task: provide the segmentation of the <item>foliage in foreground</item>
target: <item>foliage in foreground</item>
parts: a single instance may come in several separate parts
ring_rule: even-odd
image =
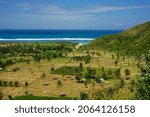
[[[136,90],[135,95],[136,99],[146,100],[150,100],[150,51],[148,54],[147,53],[145,57],[146,63],[146,67],[145,68],[141,68],[141,73],[140,78],[139,76],[136,82]]]
[[[137,79],[131,81],[130,86],[129,88],[132,93],[134,93],[134,95],[135,99],[142,100],[150,100],[150,50],[145,56],[144,58],[146,63],[146,66],[144,67],[139,68],[141,69],[141,75],[137,77]]]

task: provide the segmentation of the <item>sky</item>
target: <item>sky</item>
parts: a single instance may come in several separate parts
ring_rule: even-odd
[[[116,30],[121,29],[126,29],[138,24],[146,22],[146,21],[150,21],[150,0],[0,0],[0,29],[107,29],[105,30],[114,29]]]

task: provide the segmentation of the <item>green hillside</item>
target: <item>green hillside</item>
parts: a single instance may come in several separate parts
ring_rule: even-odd
[[[94,49],[99,49],[106,50],[114,52],[119,52],[126,55],[141,55],[141,54],[146,52],[146,51],[150,50],[150,21],[136,26],[118,34],[104,36],[96,39],[94,40],[90,43],[84,46],[83,45],[83,49],[89,49],[87,48]]]

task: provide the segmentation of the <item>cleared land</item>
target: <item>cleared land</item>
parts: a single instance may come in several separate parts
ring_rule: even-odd
[[[37,99],[55,99],[59,97],[63,100],[65,96],[68,99],[80,99],[81,93],[82,92],[89,95],[88,96],[89,99],[98,99],[98,97],[93,96],[98,92],[105,93],[110,88],[114,89],[121,79],[118,79],[123,78],[124,86],[120,88],[114,94],[109,97],[104,97],[100,96],[99,98],[110,99],[133,99],[133,96],[129,89],[130,82],[135,79],[139,72],[139,68],[137,66],[138,61],[135,60],[135,58],[119,56],[119,59],[117,60],[117,54],[113,53],[110,53],[102,51],[81,51],[77,49],[73,49],[73,51],[67,53],[64,57],[60,58],[59,57],[50,59],[51,60],[43,59],[39,61],[35,61],[31,56],[26,56],[8,57],[3,59],[22,58],[27,59],[31,62],[17,62],[14,64],[6,66],[5,69],[0,71],[0,79],[2,82],[6,81],[5,85],[1,86],[0,88],[3,95],[3,99],[9,99],[11,95],[11,97],[15,99],[22,99],[18,96],[25,96],[23,100],[30,97],[25,97],[28,96],[39,96]],[[93,75],[90,81],[86,83],[86,74],[88,73],[88,69],[93,69],[94,71]],[[80,58],[88,55],[91,56],[90,62],[86,64],[84,60],[76,60],[76,57]],[[78,81],[76,77],[81,73],[80,68],[81,62],[83,68],[82,72],[83,78]],[[120,69],[120,74],[119,78],[115,77],[115,70]],[[18,82],[18,86],[10,86],[10,82],[14,82],[16,81]],[[125,69],[129,69],[130,73],[127,77],[125,74]],[[96,82],[95,78],[102,80],[102,82]],[[110,71],[111,77],[107,78]],[[116,59],[117,61],[119,62],[115,63]],[[67,71],[68,68],[71,71]],[[30,99],[36,99],[35,97]],[[42,96],[44,98],[39,98]],[[95,81],[92,83],[91,81]]]

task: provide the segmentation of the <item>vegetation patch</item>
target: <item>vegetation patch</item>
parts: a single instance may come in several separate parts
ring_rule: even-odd
[[[81,69],[77,66],[63,66],[59,68],[53,71],[52,70],[52,74],[56,74],[69,75],[78,75],[80,73]]]
[[[71,100],[75,99],[71,97],[66,97],[62,96],[58,97],[54,97],[42,96],[17,96],[12,99],[17,100]]]

